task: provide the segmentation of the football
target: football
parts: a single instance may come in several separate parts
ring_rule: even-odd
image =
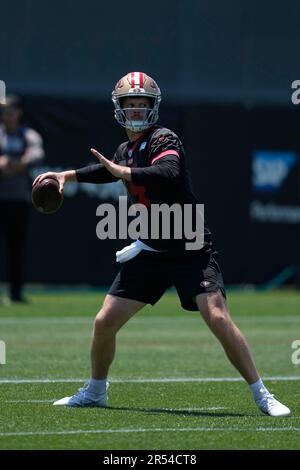
[[[34,207],[40,212],[46,214],[51,214],[57,212],[60,208],[63,202],[63,195],[59,191],[59,184],[56,178],[52,177],[47,177],[40,182],[34,185],[32,192],[32,202]]]

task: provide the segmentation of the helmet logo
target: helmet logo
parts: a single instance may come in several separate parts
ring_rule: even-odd
[[[129,90],[129,93],[139,94],[143,91],[139,88],[133,88]]]
[[[123,85],[122,80],[120,80],[116,83],[115,87],[115,91],[116,90],[123,87]]]

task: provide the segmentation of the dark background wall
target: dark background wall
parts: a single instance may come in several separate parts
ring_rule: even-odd
[[[122,1],[104,2],[97,0],[55,0],[50,2],[34,0],[12,1],[1,5],[1,26],[0,30],[1,52],[0,63],[1,77],[10,87],[25,93],[79,96],[107,99],[114,82],[128,70],[146,70],[156,77],[164,92],[165,99],[184,102],[207,101],[264,103],[269,102],[286,104],[290,99],[290,83],[298,77],[297,45],[299,38],[299,1],[291,0],[280,2],[253,0],[186,0],[152,0],[150,4],[127,4]]]
[[[110,156],[125,137],[123,130],[114,122],[110,96],[114,83],[130,70],[143,70],[158,80],[163,94],[160,122],[176,131],[184,143],[196,193],[205,205],[206,215],[220,253],[226,281],[230,283],[265,282],[286,267],[299,264],[300,190],[300,117],[298,109],[291,101],[291,83],[299,78],[298,57],[300,3],[292,0],[281,3],[238,0],[220,1],[153,1],[149,4],[127,4],[123,2],[75,1],[64,0],[51,2],[27,0],[22,2],[11,1],[2,6],[0,79],[6,81],[7,91],[21,93],[25,99],[27,122],[43,135],[47,157],[42,168],[35,170],[75,168],[93,161],[88,150],[92,145]],[[122,243],[97,240],[95,232],[97,220],[95,213],[97,205],[105,200],[116,201],[120,188],[74,184],[67,190],[63,209],[54,216],[45,217],[33,211],[28,248],[27,280],[38,282],[83,282],[97,284],[109,284],[116,269],[113,253]],[[4,279],[4,250],[0,254],[0,277]],[[295,155],[293,166],[287,151]]]

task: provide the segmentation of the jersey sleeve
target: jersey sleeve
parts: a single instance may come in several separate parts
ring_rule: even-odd
[[[154,133],[149,144],[148,157],[148,166],[143,168],[132,168],[131,172],[132,180],[135,185],[154,184],[177,184],[180,174],[180,159],[181,145],[178,137],[170,130],[163,128]]]
[[[177,135],[171,131],[163,128],[154,133],[151,139],[149,146],[149,164],[152,165],[167,156],[176,156],[179,160],[181,149],[181,144],[179,139]]]
[[[90,183],[99,184],[115,182],[120,179],[110,173],[103,164],[96,164],[81,168],[76,170],[76,177],[78,182]],[[120,158],[119,151],[120,147],[118,147],[112,159],[114,163],[118,164]]]
[[[131,177],[133,184],[138,186],[147,184],[156,185],[158,186],[162,184],[177,184],[180,176],[180,167],[178,157],[170,154],[156,161],[153,165],[143,168],[131,168]]]
[[[87,166],[76,170],[76,178],[78,182],[101,184],[102,183],[108,183],[118,181],[119,178],[114,176],[101,164],[94,164],[96,165]]]

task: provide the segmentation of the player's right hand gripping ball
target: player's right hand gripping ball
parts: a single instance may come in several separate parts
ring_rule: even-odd
[[[54,213],[59,210],[63,202],[63,194],[59,192],[59,184],[56,178],[50,177],[44,179],[40,182],[34,185],[32,192],[32,202],[35,208],[40,212],[46,214],[50,214]]]

